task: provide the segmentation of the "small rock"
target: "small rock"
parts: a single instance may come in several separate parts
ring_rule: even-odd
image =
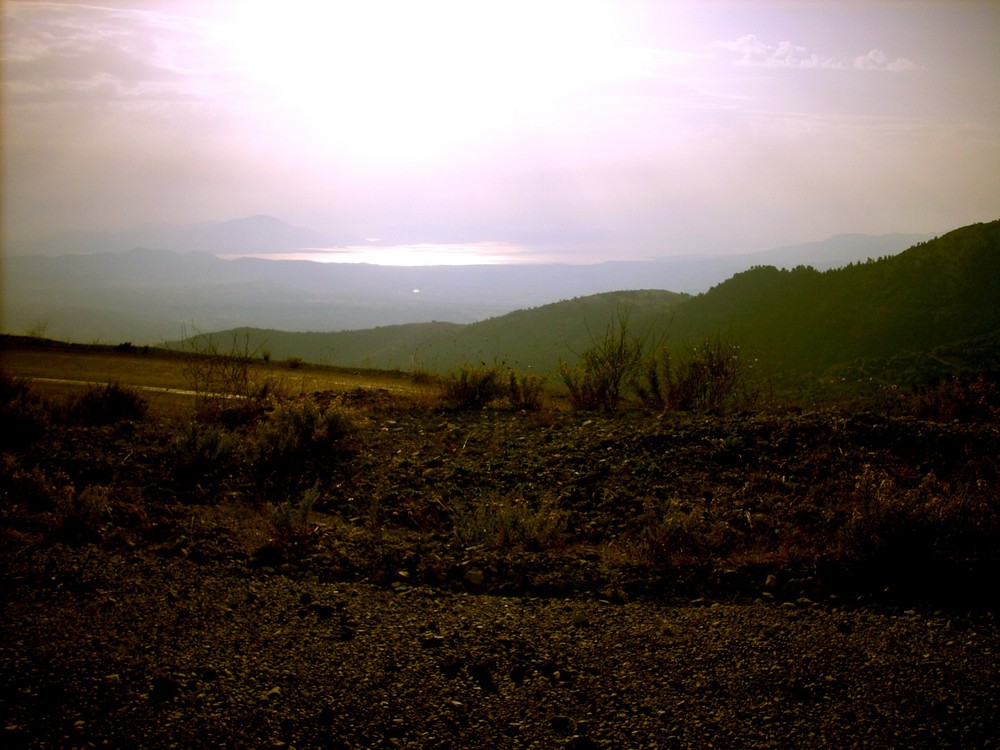
[[[575,728],[575,723],[572,718],[564,715],[554,715],[550,721],[550,726],[553,731],[562,734],[570,734]]]
[[[484,692],[491,693],[496,693],[498,689],[488,665],[482,662],[479,662],[468,665],[467,670],[468,674],[473,678]]]
[[[479,568],[470,568],[465,572],[464,580],[474,586],[481,586],[485,580],[485,574],[483,570]]]
[[[180,682],[169,676],[155,676],[152,681],[152,688],[149,697],[152,702],[163,702],[177,697],[180,693]]]
[[[316,614],[319,619],[323,620],[331,618],[335,612],[335,608],[329,605],[319,604],[312,603],[308,607],[309,610]]]

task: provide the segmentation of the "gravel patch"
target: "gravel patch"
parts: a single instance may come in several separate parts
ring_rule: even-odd
[[[0,655],[4,747],[235,748],[243,747],[444,748],[450,747],[683,748],[722,747],[995,747],[1000,728],[1000,633],[993,615],[846,606],[833,602],[681,602],[639,598],[617,603],[594,598],[505,597],[399,585],[388,587],[262,574],[239,564],[207,566],[183,559],[113,553],[96,547],[71,550],[57,547],[27,562],[5,587]]]

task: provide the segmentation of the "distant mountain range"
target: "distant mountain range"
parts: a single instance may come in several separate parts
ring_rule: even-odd
[[[754,265],[834,267],[857,261],[892,255],[926,238],[923,234],[842,235],[820,242],[752,254],[717,256],[675,256],[646,261],[625,261],[586,265],[554,264],[522,265],[404,267],[245,258],[224,261],[215,255],[278,253],[301,248],[336,244],[334,239],[266,216],[186,227],[162,227],[117,234],[73,234],[32,249],[32,254],[11,253],[5,260],[3,329],[12,333],[34,332],[74,341],[156,343],[177,338],[184,331],[253,327],[292,331],[340,331],[432,321],[466,324],[567,299],[627,289],[658,289],[684,293],[699,293]]]
[[[472,324],[426,323],[331,333],[295,333],[247,328],[215,332],[218,341],[228,342],[232,336],[279,359],[293,357],[348,366],[446,371],[467,364],[504,362],[520,370],[551,374],[560,359],[572,361],[625,312],[632,332],[677,347],[692,345],[705,335],[718,334],[739,344],[758,369],[779,384],[816,383],[844,378],[912,384],[961,371],[1000,371],[1000,220],[959,229],[895,255],[822,272],[804,265],[784,270],[762,264],[741,272],[697,296],[661,291],[624,291],[584,297],[511,313]]]

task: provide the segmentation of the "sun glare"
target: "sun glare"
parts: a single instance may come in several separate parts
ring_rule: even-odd
[[[340,2],[276,6],[270,2],[241,2],[226,36],[237,66],[249,73],[252,82],[281,104],[285,115],[295,118],[332,151],[388,163],[439,156],[442,150],[478,146],[497,131],[544,123],[556,106],[576,92],[601,82],[616,70],[615,23],[610,3],[578,1],[480,3],[463,1],[373,2]]]

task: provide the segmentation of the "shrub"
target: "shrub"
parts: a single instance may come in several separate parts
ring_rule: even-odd
[[[609,324],[601,338],[592,338],[593,346],[581,354],[581,363],[573,368],[561,359],[558,366],[558,375],[568,392],[571,405],[577,409],[592,411],[614,411],[618,408],[625,386],[632,380],[641,360],[646,342],[645,337],[637,338],[628,333],[628,313],[618,313],[617,324]]]
[[[69,401],[66,412],[68,420],[90,425],[104,425],[126,420],[141,420],[148,412],[148,401],[140,395],[137,389],[112,381],[104,386],[92,385],[81,395]]]
[[[49,411],[39,396],[33,392],[29,381],[12,375],[4,368],[0,367],[0,447],[8,449],[18,449],[30,445],[44,436],[49,424]]]
[[[257,357],[257,351],[250,348],[248,334],[241,343],[238,335],[234,334],[228,351],[223,351],[211,336],[197,335],[191,338],[185,337],[184,344],[187,354],[183,369],[184,375],[196,398],[196,415],[200,421],[219,421],[231,426],[250,423],[261,416],[266,402],[277,386],[267,378],[258,382],[253,376],[253,365]]]
[[[290,480],[303,479],[309,464],[322,460],[328,464],[333,455],[344,449],[344,442],[352,428],[350,421],[342,412],[332,406],[320,407],[314,401],[307,399],[280,405],[257,425],[246,446],[244,457],[263,489],[275,484],[286,485]]]
[[[270,543],[283,546],[300,542],[309,538],[316,529],[310,523],[310,516],[313,506],[319,495],[319,485],[317,481],[313,486],[303,492],[299,502],[285,501],[273,507],[271,513],[271,520],[275,528],[276,536]]]
[[[961,586],[992,584],[1000,568],[1000,555],[996,548],[996,539],[1000,531],[1000,497],[995,486],[981,479],[973,485],[943,482],[930,473],[916,487],[904,488],[885,472],[866,465],[856,479],[847,518],[839,530],[840,552],[870,583],[885,584],[929,592],[935,586],[943,593],[956,593]]]
[[[738,345],[717,335],[707,336],[698,344],[688,348],[681,356],[675,356],[666,346],[644,359],[639,376],[631,382],[640,402],[651,408],[681,411],[714,411],[723,412],[751,406],[758,400],[761,391],[751,383],[749,369]]]
[[[504,394],[504,383],[500,367],[476,367],[469,365],[463,365],[458,373],[447,378],[441,383],[441,399],[448,407],[458,410],[468,410],[481,409]]]
[[[911,396],[908,401],[908,411],[918,418],[939,421],[947,421],[986,422],[995,420],[1000,411],[1000,390],[995,382],[981,375],[975,378],[967,378],[955,377],[944,380]]]
[[[525,374],[519,375],[512,368],[508,374],[507,396],[512,409],[519,411],[537,412],[543,407],[544,378],[533,374]]]
[[[67,486],[57,497],[54,510],[56,530],[66,541],[80,541],[96,537],[100,529],[110,518],[112,488],[102,485],[92,485],[77,491],[73,486]]]
[[[456,537],[465,545],[482,544],[498,547],[517,546],[536,550],[554,547],[562,543],[567,520],[564,512],[552,501],[544,499],[534,507],[525,498],[501,496],[492,494],[479,499],[469,507],[452,510],[453,529]]]
[[[186,425],[173,441],[172,446],[176,469],[180,479],[199,481],[232,467],[236,458],[239,441],[237,435],[217,424],[206,424],[193,421]]]
[[[413,384],[418,385],[426,385],[434,381],[434,377],[428,370],[421,368],[414,368],[410,373],[410,379]]]
[[[708,517],[704,508],[691,506],[679,499],[659,500],[647,498],[644,503],[638,540],[639,558],[647,564],[666,567],[689,566],[723,552],[723,540],[726,530],[725,523]]]
[[[37,466],[33,466],[30,470],[23,468],[14,456],[8,454],[2,456],[0,463],[0,494],[6,510],[17,506],[30,513],[51,512],[69,484],[69,478],[60,472],[50,476]]]
[[[544,378],[531,374],[518,374],[514,369],[499,365],[478,367],[463,365],[459,372],[442,380],[440,384],[441,393],[440,400],[448,408],[455,410],[473,410],[482,409],[492,404],[518,411],[539,411],[543,406]]]

